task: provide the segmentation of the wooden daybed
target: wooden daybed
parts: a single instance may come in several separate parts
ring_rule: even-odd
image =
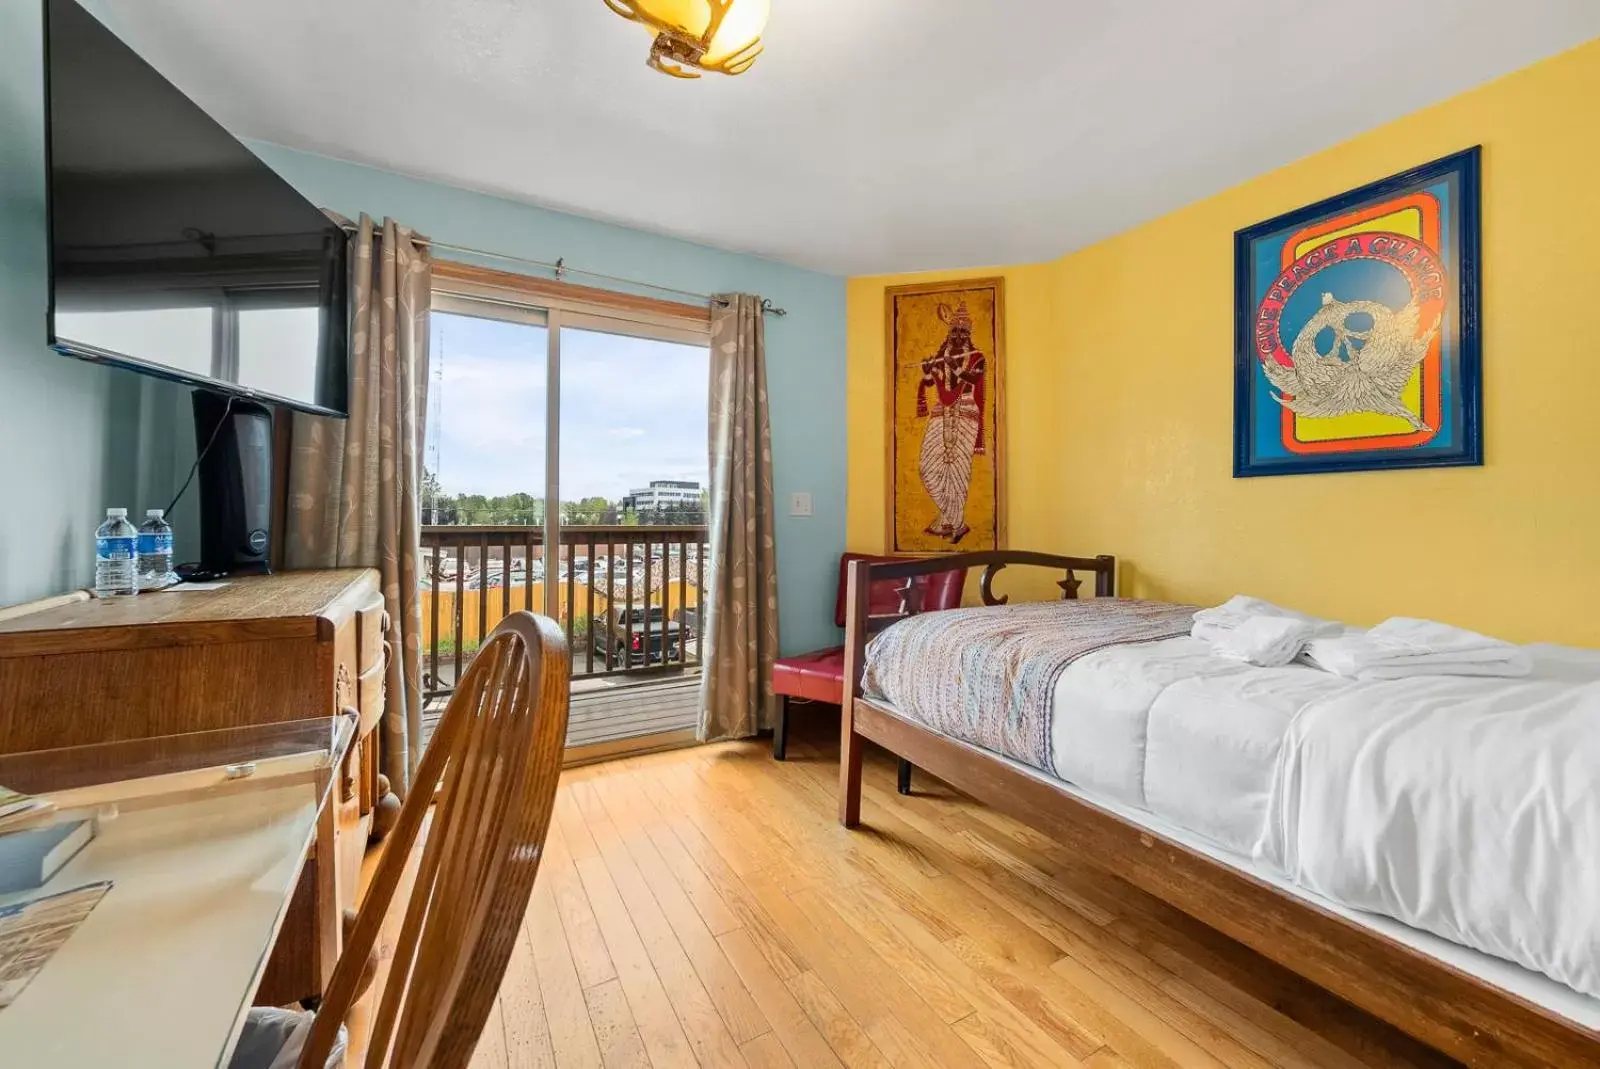
[[[1065,598],[1076,598],[1080,573],[1092,574],[1097,597],[1115,594],[1115,561],[1113,557],[1079,558],[1015,551],[969,553],[894,564],[853,563],[849,569],[844,677],[848,686],[841,727],[840,820],[848,828],[860,824],[862,748],[868,739],[978,800],[1049,835],[1088,862],[1118,876],[1454,1058],[1474,1066],[1600,1066],[1600,1035],[1469,973],[1083,799],[1043,774],[1030,774],[995,754],[931,730],[862,695],[865,648],[870,634],[900,617],[869,617],[867,595],[871,581],[904,580],[903,613],[917,612],[914,578],[956,568],[983,569],[981,587],[985,604],[1001,604],[991,585],[997,572],[1009,565],[1032,565],[1066,572],[1059,584]]]

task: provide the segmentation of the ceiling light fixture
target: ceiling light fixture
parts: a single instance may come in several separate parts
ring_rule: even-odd
[[[608,7],[622,17],[644,24],[657,33],[647,65],[673,77],[691,79],[700,77],[699,70],[737,76],[750,68],[762,51],[761,37],[770,15],[770,0],[604,0]]]

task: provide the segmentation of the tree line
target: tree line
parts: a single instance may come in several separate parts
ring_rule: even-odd
[[[544,499],[525,492],[496,496],[477,494],[449,494],[444,491],[435,472],[424,471],[421,489],[422,519],[425,526],[454,525],[494,526],[542,526],[546,520]],[[675,503],[644,510],[624,509],[621,502],[595,496],[560,503],[560,520],[564,526],[700,526],[707,522],[706,500],[703,493],[700,503]]]

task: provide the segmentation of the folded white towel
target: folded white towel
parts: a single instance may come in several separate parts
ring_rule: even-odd
[[[1409,618],[1392,618],[1363,634],[1316,638],[1307,643],[1302,659],[1311,665],[1348,678],[1375,680],[1441,675],[1512,677],[1528,676],[1532,669],[1532,659],[1525,650],[1512,644],[1441,623]]]
[[[1264,667],[1276,667],[1289,664],[1297,657],[1308,642],[1321,632],[1320,622],[1284,616],[1262,616],[1250,617],[1212,643],[1214,651],[1220,656]]]
[[[1479,661],[1526,658],[1526,653],[1516,645],[1465,629],[1434,621],[1394,616],[1366,632],[1371,639],[1395,651],[1395,657],[1409,654],[1448,657]]]
[[[1315,637],[1342,633],[1343,625],[1297,612],[1254,597],[1236,595],[1221,605],[1195,612],[1190,636],[1209,642],[1218,655],[1266,667],[1288,664],[1300,654],[1306,642]]]

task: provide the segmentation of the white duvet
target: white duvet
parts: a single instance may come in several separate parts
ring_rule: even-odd
[[[1436,677],[1363,684],[1309,705],[1293,722],[1281,750],[1273,794],[1256,855],[1301,886],[1348,906],[1375,912],[1546,974],[1585,994],[1600,998],[1600,684],[1557,681],[1548,664],[1530,680],[1494,680]]]
[[[1182,638],[1098,652],[1071,665],[1055,687],[1052,734],[1054,772],[1083,789],[1154,813],[1342,905],[1383,915],[1548,975],[1587,995],[1600,998],[1600,653],[1533,646],[1534,674],[1517,680],[1450,677],[1360,683],[1301,665],[1264,670],[1224,659],[1199,640]]]
[[[1263,669],[1217,655],[1206,641],[1186,636],[1154,643],[1114,647],[1079,659],[1063,673],[1052,696],[1052,770],[1062,779],[1122,803],[1150,811],[1246,856],[1261,837],[1279,751],[1290,723],[1306,702],[1354,684],[1303,666]]]

